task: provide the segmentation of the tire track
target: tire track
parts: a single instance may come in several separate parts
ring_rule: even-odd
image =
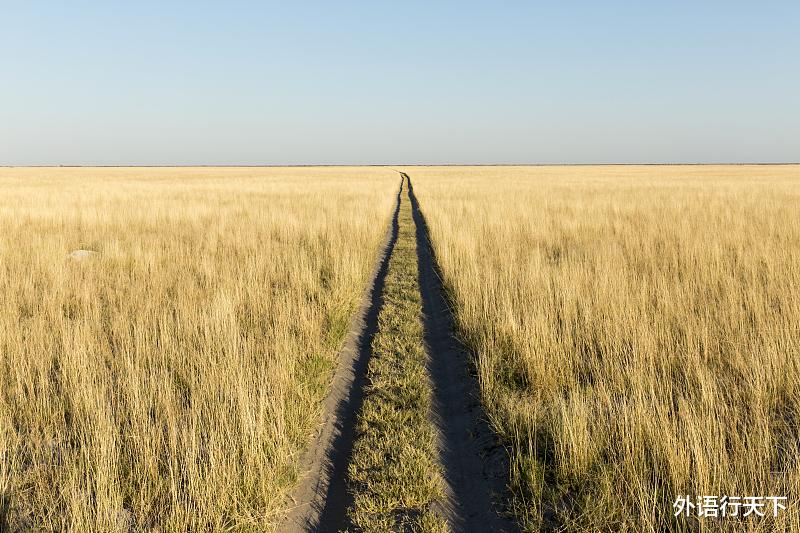
[[[363,393],[373,337],[377,330],[377,318],[383,303],[383,290],[389,262],[398,234],[398,220],[401,198],[407,178],[402,174],[391,224],[386,236],[370,282],[362,299],[362,303],[352,319],[347,337],[339,355],[337,367],[328,395],[323,404],[323,423],[314,441],[301,460],[301,472],[307,473],[293,495],[293,505],[289,514],[278,530],[289,532],[313,531],[326,532],[339,531],[348,528],[347,511],[353,501],[347,487],[347,470],[353,448],[356,421],[363,402]]]
[[[403,194],[398,220],[398,237],[390,258],[383,294],[384,302],[378,317],[378,330],[373,340],[371,356],[368,367],[362,407],[358,417],[356,438],[348,470],[348,486],[353,495],[354,504],[349,513],[354,531],[382,533],[388,531],[444,532],[449,530],[446,518],[440,511],[440,502],[446,498],[444,479],[439,458],[437,431],[431,418],[433,395],[425,347],[421,295],[419,291],[416,230],[410,200]]]
[[[416,231],[420,292],[423,304],[424,337],[429,356],[429,372],[434,391],[434,410],[432,417],[439,431],[439,454],[449,491],[448,501],[443,503],[443,512],[454,531],[519,531],[517,524],[504,516],[506,509],[509,466],[508,455],[489,425],[482,407],[478,382],[472,372],[468,352],[455,336],[454,318],[446,297],[427,226],[408,175],[401,172],[407,186]]]

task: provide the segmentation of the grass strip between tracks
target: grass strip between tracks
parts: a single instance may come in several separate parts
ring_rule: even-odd
[[[419,288],[415,230],[410,203],[404,196],[399,213],[399,234],[389,265],[383,296],[384,302],[378,318],[378,331],[372,343],[373,354],[369,366],[364,401],[357,425],[357,436],[349,469],[350,486],[355,500],[349,515],[355,527],[365,531],[413,530],[424,531],[447,531],[447,523],[436,510],[437,503],[444,498],[444,484],[438,461],[435,430],[429,418],[432,399],[431,385],[426,368],[426,354],[423,342],[422,306]]]

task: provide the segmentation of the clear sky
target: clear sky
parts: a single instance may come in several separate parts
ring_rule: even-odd
[[[765,162],[800,161],[800,1],[729,1],[371,2],[35,1],[0,1],[0,164],[211,164]]]

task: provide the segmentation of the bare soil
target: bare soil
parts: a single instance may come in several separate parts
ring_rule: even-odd
[[[423,303],[425,341],[429,355],[429,371],[434,391],[434,411],[432,415],[440,434],[440,456],[450,495],[444,510],[453,531],[490,531],[505,532],[518,531],[517,523],[507,518],[508,454],[491,428],[481,404],[478,384],[468,352],[456,335],[454,317],[446,296],[425,220],[413,191],[410,179],[406,176],[417,234],[417,247],[420,289]]]

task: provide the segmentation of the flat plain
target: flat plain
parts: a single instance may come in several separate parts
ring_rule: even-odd
[[[800,166],[729,166],[461,167],[407,167],[425,213],[461,335],[475,354],[482,399],[492,423],[510,447],[511,481],[517,516],[525,528],[577,531],[653,531],[680,530],[800,531],[800,427]],[[676,519],[672,503],[678,495],[788,496],[787,509],[773,520],[771,507],[764,518]]]
[[[254,168],[0,168],[0,529],[19,530],[124,531],[128,530],[199,531],[231,529],[261,531],[274,528],[285,513],[290,489],[298,482],[297,461],[315,426],[340,344],[368,276],[389,216],[398,182],[396,172],[371,168],[258,169]],[[98,253],[81,259],[67,254],[82,249]]]
[[[454,531],[798,531],[800,524],[800,165],[634,166],[184,168],[0,168],[0,530],[140,531],[387,530]],[[674,517],[673,502],[679,496],[787,496],[783,513],[724,519]]]

